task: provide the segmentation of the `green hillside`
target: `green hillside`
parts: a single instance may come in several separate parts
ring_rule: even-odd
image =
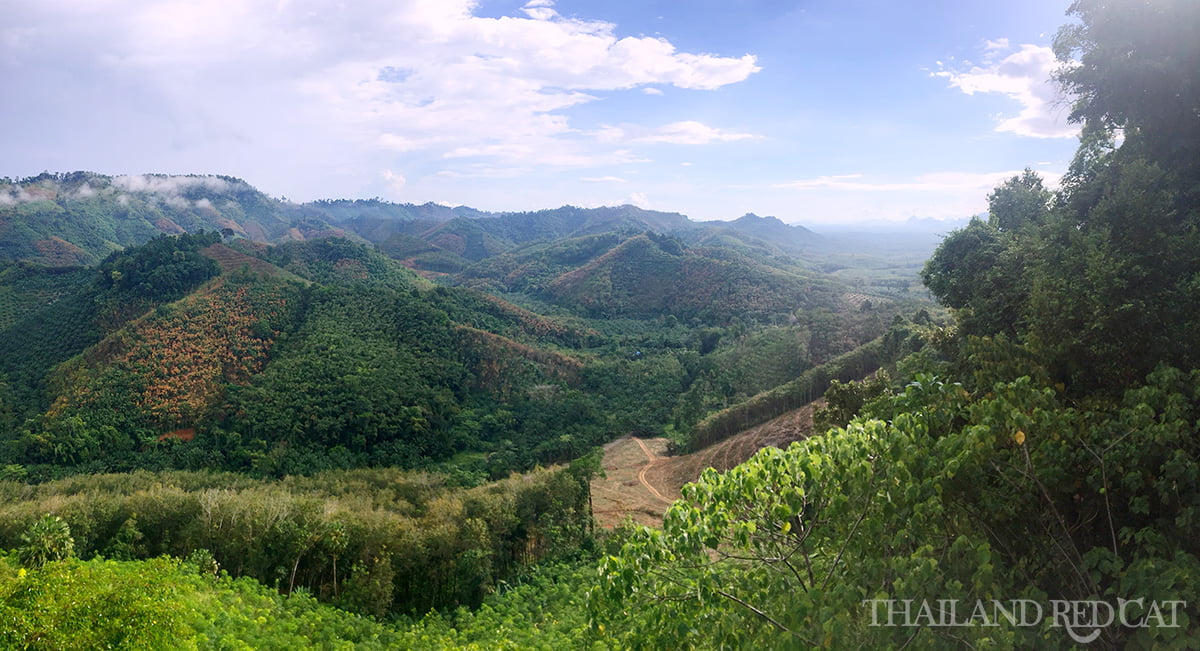
[[[0,345],[0,368],[4,373],[2,451],[31,477],[144,468],[217,468],[270,476],[364,466],[436,467],[443,463],[476,480],[576,457],[624,432],[685,431],[709,413],[797,376],[808,368],[879,335],[904,304],[865,309],[842,301],[840,287],[814,273],[766,266],[728,250],[690,250],[670,236],[602,234],[531,246],[470,267],[470,284],[515,298],[529,298],[534,311],[478,289],[438,286],[364,244],[336,237],[271,245],[211,232],[159,238],[110,255],[93,270],[42,268],[33,263],[12,264],[2,289],[14,318]],[[747,365],[757,344],[786,331],[771,363]],[[57,299],[36,309],[32,301],[52,291]]]
[[[1069,172],[1056,189],[1028,169],[988,193],[989,213],[946,235],[919,274],[941,310],[909,292],[920,236],[819,235],[754,214],[717,226],[630,207],[493,214],[462,207],[342,200],[295,206],[225,177],[46,175],[0,185],[0,647],[19,649],[461,648],[466,649],[1200,649],[1200,111],[1199,3],[1076,1],[1054,47],[1063,64],[1056,74],[1084,135]],[[691,451],[786,414],[812,414],[785,449],[768,447],[724,473],[710,468],[681,490],[656,525],[598,530],[592,517],[591,478],[619,466],[597,448],[622,436],[664,435]],[[645,477],[672,466],[639,439],[637,475],[626,484],[666,500]]]
[[[267,197],[240,179],[220,176],[184,176],[144,175],[111,177],[85,172],[46,174],[18,181],[0,180],[0,259],[34,261],[51,266],[92,265],[113,251],[145,242],[158,235],[222,230],[258,241],[275,241],[345,233],[328,225],[317,211]]]
[[[528,247],[475,264],[457,276],[464,285],[510,294],[527,294],[591,318],[633,317],[645,318],[669,314],[680,320],[711,324],[728,324],[735,318],[756,322],[784,322],[800,311],[836,308],[843,286],[796,264],[772,266],[728,248],[689,248],[676,238],[650,233],[627,235],[612,233],[574,238]]]
[[[671,435],[682,442],[708,418],[880,336],[919,306],[907,301],[851,299],[846,286],[781,253],[696,245],[646,226],[678,227],[684,218],[632,209],[548,211],[501,216],[387,211],[373,204],[376,233],[390,233],[377,247],[364,238],[321,237],[330,222],[291,206],[298,222],[271,221],[282,202],[263,200],[258,231],[246,225],[162,236],[106,253],[90,266],[45,266],[50,260],[11,262],[0,276],[0,307],[11,316],[0,336],[0,477],[43,486],[42,498],[14,489],[1,545],[20,549],[46,511],[62,517],[78,556],[132,559],[209,553],[229,572],[290,593],[298,585],[326,603],[380,617],[490,602],[501,611],[524,607],[492,591],[541,560],[570,557],[585,563],[596,547],[579,487],[598,466],[595,448],[624,434]],[[461,624],[504,640],[472,612],[429,616],[407,627],[366,630],[382,639],[432,639],[427,648],[468,642],[446,628]],[[361,496],[383,490],[382,512],[349,500],[348,493],[271,482],[335,476]],[[98,561],[74,571],[90,572],[100,593],[132,580],[131,569]],[[598,640],[572,616],[535,624],[567,640]],[[263,605],[272,621],[293,622],[287,600]],[[368,480],[354,472],[387,472],[413,470],[412,480]],[[193,595],[194,583],[169,567],[161,577]],[[579,608],[583,601],[556,592],[548,607]],[[107,200],[120,206],[126,182],[113,179]],[[440,274],[413,262],[437,258],[449,263]],[[581,569],[568,571],[578,594],[588,588]],[[311,604],[302,607],[332,621],[344,616]],[[233,615],[216,625],[246,635]],[[405,491],[429,489],[429,496],[397,501]],[[377,542],[399,536],[409,541],[404,549]],[[245,195],[225,205],[230,211],[258,195]],[[212,531],[217,521],[250,529]],[[220,520],[194,518],[225,508]],[[537,470],[566,463],[570,470]]]

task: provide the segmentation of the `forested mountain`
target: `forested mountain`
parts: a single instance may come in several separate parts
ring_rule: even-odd
[[[901,292],[871,301],[785,252],[790,243],[821,240],[803,228],[751,215],[726,225],[697,224],[680,215],[625,207],[491,214],[460,207],[398,205],[379,201],[324,201],[302,206],[267,197],[240,180],[225,177],[167,176],[108,177],[76,172],[4,183],[0,195],[8,262],[1,271],[0,405],[5,455],[32,478],[79,471],[210,467],[273,475],[369,465],[425,466],[445,462],[467,475],[484,477],[570,459],[622,432],[686,431],[708,413],[778,384],[882,334],[893,317],[918,305]],[[724,353],[765,338],[780,342],[779,359],[751,370]],[[652,369],[637,382],[620,381],[637,365]]]
[[[644,232],[670,236],[691,247],[733,249],[760,262],[769,259],[809,268],[899,269],[906,280],[915,281],[916,266],[937,243],[927,237],[908,240],[901,251],[894,249],[895,238],[850,237],[827,238],[799,225],[788,225],[775,218],[748,214],[730,222],[695,222],[680,214],[646,210],[631,206],[584,208],[570,206],[533,212],[490,213],[463,206],[397,204],[378,200],[324,200],[301,205],[264,195],[244,181],[230,177],[145,175],[111,177],[85,172],[46,174],[20,180],[0,179],[0,260],[26,260],[50,266],[88,265],[123,247],[141,244],[158,235],[212,230],[266,244],[339,236],[375,244],[382,253],[429,277],[465,272],[472,264],[506,253],[518,253],[526,247],[609,233],[633,236]],[[849,250],[858,256],[848,264],[838,264]],[[888,291],[889,284],[878,284],[880,291]]]
[[[226,231],[263,244],[331,236],[358,236],[382,246],[393,237],[408,236],[424,241],[436,249],[475,261],[527,243],[609,232],[666,232],[703,227],[681,215],[642,210],[632,206],[586,209],[571,207],[525,213],[488,213],[465,207],[452,208],[435,204],[397,204],[376,200],[329,200],[300,205],[263,194],[244,181],[230,177],[145,175],[111,177],[87,172],[47,173],[22,180],[0,179],[0,259],[27,260],[54,266],[91,264],[115,250],[142,243],[158,235],[209,230]]]
[[[46,267],[24,261],[8,264],[1,274],[5,320],[0,346],[3,454],[32,478],[69,472],[180,468],[219,468],[275,476],[365,465],[415,468],[447,463],[465,476],[485,477],[571,459],[622,432],[659,432],[669,424],[683,433],[707,413],[779,383],[883,333],[909,303],[883,300],[868,309],[844,298],[845,287],[816,272],[770,266],[724,248],[690,249],[671,236],[612,232],[534,245],[475,264],[456,279],[463,287],[437,286],[363,243],[335,237],[269,245],[212,231],[157,238],[110,255],[93,269]],[[745,369],[723,350],[742,349],[770,333],[782,344],[780,362]],[[551,317],[515,305],[499,296],[514,296],[551,309]]]
[[[643,318],[667,314],[686,321],[726,324],[737,317],[763,322],[776,322],[790,318],[797,310],[836,309],[845,286],[797,264],[781,265],[758,259],[726,247],[689,247],[676,238],[649,232],[630,235],[613,232],[524,247],[470,266],[455,277],[463,285],[506,294],[528,294],[592,317],[630,316]]]
[[[947,235],[924,266],[923,281],[949,314],[899,298],[908,260],[856,260],[837,240],[754,215],[712,226],[629,207],[496,215],[460,208],[343,201],[297,206],[262,198],[234,179],[49,175],[2,187],[6,262],[0,274],[0,549],[0,644],[20,648],[221,648],[303,644],[373,648],[1200,648],[1200,390],[1200,115],[1199,4],[1079,1],[1070,10],[1081,22],[1058,33],[1059,80],[1077,99],[1072,114],[1085,134],[1070,173],[1057,191],[1027,170],[988,195],[989,214]],[[596,446],[622,435],[667,434],[679,449],[699,448],[806,403],[820,429],[784,450],[769,447],[728,472],[705,471],[653,528],[631,525],[603,535],[593,529],[587,480],[602,467]],[[188,233],[152,236],[166,216]],[[122,222],[108,208],[130,206]]]
[[[148,175],[111,177],[84,172],[45,174],[18,181],[0,179],[0,258],[7,260],[29,260],[53,266],[94,264],[113,251],[145,242],[158,235],[223,229],[259,241],[275,241],[336,234],[318,212],[290,203],[270,199],[240,179],[217,176],[182,176]]]
[[[789,225],[774,217],[761,217],[752,213],[748,213],[737,219],[727,222],[708,222],[703,224],[706,228],[696,229],[684,236],[687,241],[706,245],[731,244],[730,240],[740,242],[742,246],[768,253],[803,257],[807,254],[829,250],[834,243],[809,229],[798,225]]]

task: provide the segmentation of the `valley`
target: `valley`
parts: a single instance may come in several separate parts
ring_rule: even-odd
[[[293,203],[231,176],[60,172],[0,181],[0,649],[447,649],[1200,648],[1200,249],[1200,129],[1196,3],[1077,1],[1052,48],[1020,47],[1062,90],[1080,145],[1061,175],[1039,174],[1043,162],[992,177],[955,158],[910,183],[842,172],[757,186],[762,193],[940,193],[988,182],[987,211],[953,224],[911,219],[872,233],[862,225],[814,229],[751,213],[716,222],[628,205],[494,212],[463,206],[346,198]],[[685,121],[626,140],[637,147],[699,145],[679,136],[766,148],[768,140]],[[521,9],[543,29],[580,29],[606,43],[612,26],[560,17],[546,1]],[[612,41],[611,48],[638,43],[689,65],[718,58],[675,54],[666,39]],[[618,82],[666,104],[686,83]],[[955,72],[940,62],[934,77],[970,94],[977,70]],[[931,609],[932,605],[981,604],[967,622]],[[369,88],[422,76],[386,67]],[[987,58],[1013,46],[988,39],[983,66],[1018,67]],[[555,83],[566,103],[598,99]],[[1017,606],[1038,605],[1050,617],[1016,617]],[[469,55],[475,65],[506,67],[510,60]],[[636,126],[603,126],[608,138]],[[407,179],[387,168],[393,191]],[[520,25],[508,16],[483,24]]]
[[[6,2],[0,35],[4,88],[0,189],[0,650],[39,651],[421,650],[598,651],[833,649],[1200,649],[1200,67],[1200,1],[1020,0],[1006,3],[672,2],[53,2]]]
[[[788,414],[788,404],[921,347],[915,334],[937,309],[919,293],[838,280],[807,253],[823,239],[809,230],[750,215],[731,223],[707,224],[630,207],[509,214],[374,202],[285,204],[227,177],[150,177],[137,181],[75,172],[23,180],[6,190],[31,200],[6,210],[9,261],[0,263],[0,296],[7,319],[0,345],[0,548],[19,549],[39,527],[61,531],[71,540],[71,557],[139,563],[165,554],[196,567],[274,587],[281,595],[308,594],[324,605],[383,620],[477,607],[545,567],[578,564],[635,523],[661,527],[663,514],[706,468],[730,469],[766,445],[783,445],[811,432],[812,406]],[[768,421],[741,434],[705,424],[726,413]],[[74,246],[75,258],[47,257],[38,237],[57,237]],[[695,434],[724,439],[702,444]]]

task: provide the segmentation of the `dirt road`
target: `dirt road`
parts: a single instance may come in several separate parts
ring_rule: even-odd
[[[695,453],[677,457],[665,456],[669,440],[662,438],[643,439],[627,437],[605,445],[603,465],[606,476],[592,481],[593,509],[597,523],[603,528],[612,528],[629,519],[638,524],[661,526],[662,515],[670,504],[679,497],[682,486],[697,479],[704,470],[711,467],[719,471],[727,470],[743,462],[764,446],[785,447],[792,442],[807,437],[811,432],[814,403],[743,432]]]
[[[641,468],[638,474],[638,479],[642,486],[658,499],[669,505],[673,500],[664,497],[658,489],[647,481],[647,472],[663,459],[652,452],[642,439],[636,438],[634,440],[641,449],[647,458],[647,464]]]
[[[662,516],[671,500],[646,478],[647,472],[663,461],[668,441],[662,438],[645,440],[628,437],[611,442],[604,447],[603,467],[606,477],[594,479],[591,484],[594,515],[599,526],[610,529],[629,519],[638,524],[660,526]]]

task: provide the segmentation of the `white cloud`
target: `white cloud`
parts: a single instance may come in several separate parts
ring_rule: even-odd
[[[586,177],[579,179],[583,182],[590,183],[624,183],[628,182],[626,179],[614,176],[604,176],[602,177]]]
[[[642,192],[635,192],[630,195],[625,203],[633,205],[639,208],[646,209],[650,209],[650,203],[646,194]]]
[[[984,46],[985,56],[992,53],[1008,51],[1011,46],[1008,38],[1000,38],[995,40],[985,40]]]
[[[658,88],[654,87],[646,87],[642,89],[642,93],[649,95],[660,96],[664,95],[664,91]]]
[[[182,196],[186,191],[193,188],[201,187],[220,192],[229,190],[233,184],[223,179],[213,176],[174,176],[152,175],[125,175],[114,177],[112,182],[115,187],[128,193],[141,193],[153,195],[157,200],[168,206],[179,209],[186,209],[193,207],[204,209],[213,209],[212,203],[206,198],[201,198],[193,202]],[[127,205],[128,200],[125,194],[118,197],[123,205]]]
[[[1022,175],[1023,170],[980,173],[954,172],[939,172],[923,174],[906,180],[882,182],[861,180],[864,175],[857,174],[824,176],[772,185],[771,188],[810,191],[879,192],[961,192],[978,193],[981,197],[1009,178]],[[1061,174],[1050,172],[1038,172],[1048,187],[1056,187],[1061,179]]]
[[[150,175],[124,175],[113,178],[113,184],[119,188],[128,192],[143,192],[162,195],[166,197],[177,197],[190,188],[199,186],[204,187],[217,191],[223,191],[229,188],[229,182],[214,176],[172,176]]]
[[[693,145],[761,138],[754,134],[725,132],[696,121],[681,121],[653,128],[635,125],[605,126],[596,132],[596,138],[602,142],[623,142],[635,144],[686,144]]]
[[[1007,39],[986,42],[985,65],[972,66],[965,71],[943,69],[931,75],[949,80],[950,85],[969,95],[977,93],[999,93],[1019,102],[1022,108],[1018,116],[1001,119],[995,131],[1012,133],[1022,136],[1042,138],[1064,138],[1078,136],[1078,128],[1067,121],[1069,109],[1050,76],[1058,65],[1051,48],[1042,46],[1021,45],[1018,50],[1000,59],[996,59],[1010,48]]]
[[[522,7],[522,11],[532,18],[538,20],[550,20],[559,16],[553,8],[554,2],[551,0],[531,0]]]
[[[382,176],[392,194],[397,197],[401,195],[407,183],[407,179],[402,175],[395,173],[390,169],[386,169],[382,172]]]
[[[4,193],[0,193],[0,205],[11,205],[45,200],[53,198],[53,192],[48,192],[43,188],[39,189],[36,185],[31,187],[32,191],[27,190],[26,187],[17,186],[8,192]]]

